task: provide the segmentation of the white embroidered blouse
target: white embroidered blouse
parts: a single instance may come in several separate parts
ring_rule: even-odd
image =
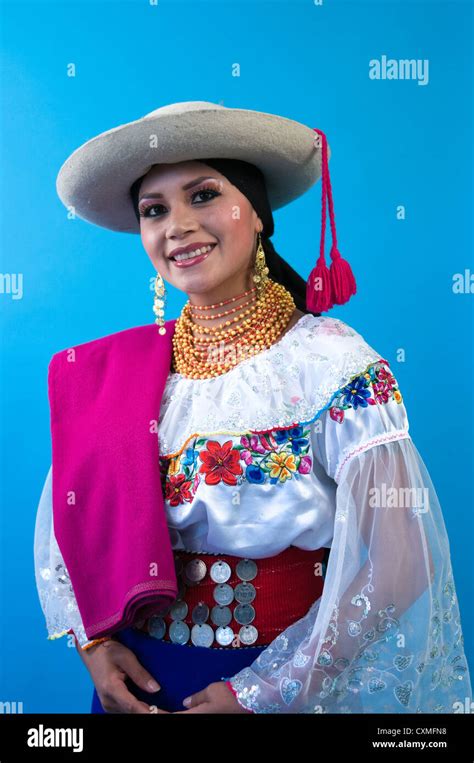
[[[263,713],[372,712],[452,712],[471,695],[470,677],[464,653],[460,615],[453,581],[448,540],[435,488],[411,438],[403,398],[389,365],[356,331],[339,319],[306,314],[268,350],[242,361],[223,376],[196,381],[170,372],[164,391],[158,424],[161,478],[172,548],[230,554],[256,559],[272,556],[293,545],[303,549],[331,548],[322,595],[306,614],[280,634],[251,665],[230,679],[241,705]],[[69,577],[52,529],[52,470],[49,470],[40,500],[35,529],[35,566],[37,586],[50,638],[60,637],[72,628],[81,646],[88,643]]]

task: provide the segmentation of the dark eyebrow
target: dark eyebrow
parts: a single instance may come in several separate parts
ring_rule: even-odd
[[[217,180],[217,178],[210,176],[201,176],[189,182],[182,186],[182,190],[187,190],[193,187],[198,184],[204,180],[212,179],[213,180]],[[139,197],[139,202],[146,198],[163,198],[163,193],[155,193],[149,192],[151,193],[146,193],[142,196]]]

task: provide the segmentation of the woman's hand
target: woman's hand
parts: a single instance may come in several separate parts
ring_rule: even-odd
[[[145,691],[152,693],[156,693],[160,687],[152,676],[140,663],[133,652],[118,641],[111,639],[84,650],[77,646],[79,652],[91,676],[104,710],[108,713],[144,713],[149,714],[151,710],[150,705],[136,698],[128,689],[125,682],[127,678],[131,679],[136,685]],[[168,712],[154,707],[153,713],[166,713]],[[154,685],[149,685],[148,681],[152,681]]]
[[[178,711],[173,714],[192,713],[253,713],[245,708],[240,704],[233,693],[223,681],[210,683],[205,689],[190,696],[187,704],[188,710]]]

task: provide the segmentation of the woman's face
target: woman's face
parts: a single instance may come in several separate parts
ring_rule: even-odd
[[[249,201],[226,177],[208,165],[194,160],[166,165],[154,165],[143,179],[139,192],[140,233],[143,245],[152,263],[163,279],[187,294],[193,304],[210,304],[245,291],[253,284],[249,278],[253,267],[257,232],[263,229],[262,223]],[[168,257],[178,247],[214,244],[208,255],[195,264],[181,266]]]

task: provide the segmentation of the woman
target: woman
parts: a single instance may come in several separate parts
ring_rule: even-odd
[[[410,436],[401,391],[387,361],[344,321],[320,315],[356,292],[352,272],[338,252],[328,164],[329,150],[324,133],[281,117],[194,101],[163,107],[141,119],[102,134],[73,152],[58,174],[58,192],[63,202],[86,220],[114,230],[138,232],[157,274],[154,310],[158,327],[136,327],[54,354],[49,368],[53,461],[40,499],[35,536],[36,579],[50,639],[72,632],[95,687],[91,712],[294,713],[413,712],[458,712],[472,695],[446,532],[435,488]],[[322,176],[323,213],[319,259],[306,284],[272,247],[273,210],[298,197]],[[165,280],[188,295],[179,319],[165,321]],[[333,239],[330,271],[323,258],[327,202]]]

